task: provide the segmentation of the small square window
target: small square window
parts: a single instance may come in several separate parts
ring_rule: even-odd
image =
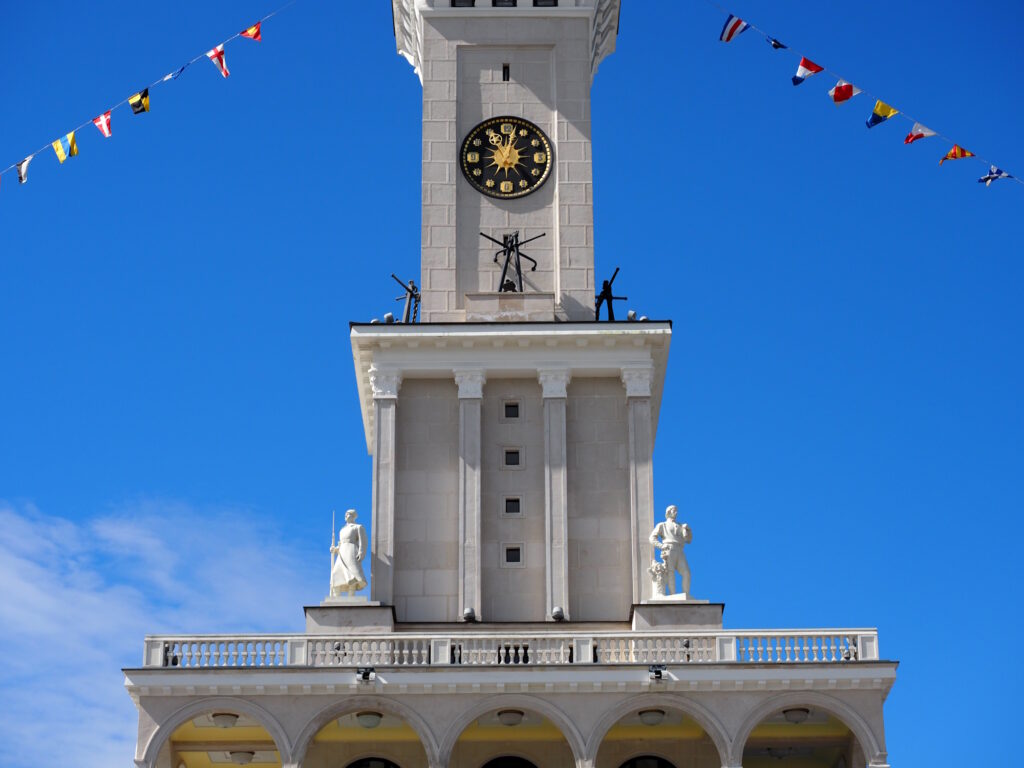
[[[506,565],[522,565],[522,548],[519,546],[509,545],[504,547],[504,561]]]
[[[517,0],[492,0],[492,7],[516,7],[517,3]]]
[[[534,7],[558,7],[558,0],[533,0]]]
[[[521,466],[521,454],[519,449],[504,449],[503,455],[504,461],[504,466],[509,467],[517,467]]]
[[[454,8],[473,7],[475,4],[475,0],[451,0],[450,6]]]
[[[503,512],[505,515],[518,516],[522,514],[521,498],[517,497],[505,497],[504,502],[504,508]]]
[[[516,401],[506,401],[503,405],[505,419],[518,419],[520,415],[520,404]]]

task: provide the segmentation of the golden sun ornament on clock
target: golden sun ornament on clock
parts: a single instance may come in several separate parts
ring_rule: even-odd
[[[547,179],[553,165],[552,149],[549,139],[538,126],[522,118],[507,115],[486,120],[473,128],[463,141],[460,153],[460,163],[464,176],[471,185],[483,194],[497,198],[518,198],[529,194],[540,187]]]

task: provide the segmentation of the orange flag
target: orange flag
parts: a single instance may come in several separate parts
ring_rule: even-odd
[[[257,23],[243,31],[239,34],[243,37],[249,38],[255,41],[261,41],[261,22],[257,22]]]
[[[968,157],[973,157],[974,153],[964,149],[955,144],[953,147],[940,161],[940,165],[947,160],[961,159]]]

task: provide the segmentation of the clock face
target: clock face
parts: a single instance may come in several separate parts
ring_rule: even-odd
[[[472,129],[463,141],[460,153],[460,164],[464,175],[471,185],[484,194],[496,198],[518,198],[529,194],[541,186],[548,178],[553,164],[552,149],[549,139],[540,128],[525,119],[509,116],[502,116],[486,120]]]

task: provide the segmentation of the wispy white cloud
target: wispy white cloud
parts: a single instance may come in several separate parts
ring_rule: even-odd
[[[10,768],[20,768],[69,759],[82,768],[132,765],[136,721],[135,708],[124,689],[121,668],[140,665],[144,635],[167,632],[293,631],[302,629],[301,605],[319,600],[328,572],[309,572],[310,552],[284,538],[271,522],[240,509],[197,509],[179,502],[145,501],[123,506],[90,519],[74,521],[44,513],[30,505],[16,506],[0,502],[0,653],[0,696],[5,714],[0,720],[0,762]]]

